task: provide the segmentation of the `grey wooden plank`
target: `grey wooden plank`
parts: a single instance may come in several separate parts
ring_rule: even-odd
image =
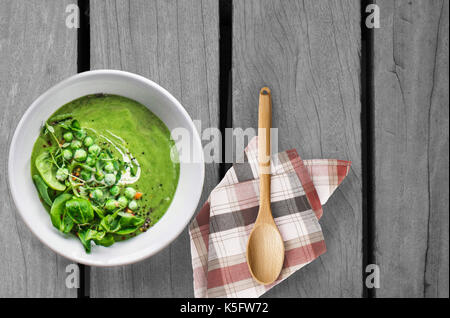
[[[206,0],[180,1],[121,1],[91,1],[91,68],[112,68],[126,70],[140,74],[158,83],[167,89],[181,102],[193,119],[200,119],[203,127],[219,127],[218,102],[218,2]],[[191,259],[187,228],[179,238],[166,249],[147,260],[134,265],[105,269],[91,268],[91,297],[184,297],[193,296]],[[207,164],[204,191],[200,204],[206,199],[209,192],[219,182],[218,165]]]
[[[374,41],[375,153],[374,171],[375,179],[375,262],[381,266],[381,287],[375,292],[378,297],[449,297],[449,221],[448,217],[449,201],[449,168],[448,164],[449,144],[449,98],[448,94],[449,76],[448,38],[449,16],[449,1],[390,1],[376,1],[381,9],[381,28],[374,31]]]
[[[1,2],[0,19],[0,66],[0,94],[2,102],[0,116],[0,129],[1,133],[0,146],[0,196],[2,203],[0,213],[0,297],[76,297],[76,289],[67,289],[65,285],[65,268],[70,261],[58,256],[34,237],[23,222],[16,209],[8,190],[7,167],[8,158],[7,154],[12,136],[20,118],[31,103],[44,91],[61,80],[77,72],[77,63],[76,48],[77,30],[65,28],[65,7],[71,1],[49,0],[45,2],[36,0],[23,1],[5,0]]]
[[[279,150],[295,148],[303,158],[332,158],[352,160],[353,164],[348,177],[324,207],[324,215],[320,222],[323,229],[328,252],[265,294],[272,297],[362,297],[362,209],[360,99],[360,1],[336,1],[234,0],[233,29],[233,127],[257,127],[257,114],[258,92],[262,86],[267,85],[273,90],[273,127],[278,127]]]

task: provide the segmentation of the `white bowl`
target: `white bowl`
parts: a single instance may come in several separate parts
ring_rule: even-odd
[[[115,266],[133,263],[151,256],[170,244],[185,228],[196,210],[202,191],[204,176],[203,152],[200,138],[190,116],[178,101],[167,91],[155,83],[141,76],[127,72],[112,70],[97,70],[78,74],[63,81],[50,89],[35,100],[20,120],[12,140],[9,152],[9,183],[12,196],[19,212],[28,227],[41,241],[55,252],[76,262],[93,266]],[[63,105],[82,96],[96,93],[103,93],[121,95],[137,101],[146,106],[162,120],[170,130],[180,127],[187,129],[192,137],[191,152],[199,159],[192,163],[180,162],[180,173],[178,185],[172,203],[162,218],[148,231],[126,241],[118,242],[109,247],[95,246],[88,255],[77,238],[64,235],[52,226],[49,215],[42,205],[32,181],[30,169],[30,159],[34,143],[39,134],[41,126],[51,114]]]

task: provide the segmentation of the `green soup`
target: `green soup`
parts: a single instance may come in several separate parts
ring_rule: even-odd
[[[86,96],[73,101],[63,106],[49,118],[49,124],[55,124],[54,137],[50,133],[42,134],[37,138],[33,149],[31,161],[31,172],[32,176],[38,175],[43,172],[38,170],[35,163],[37,157],[45,152],[57,148],[56,139],[60,140],[59,144],[71,149],[63,137],[66,130],[55,122],[51,122],[53,118],[64,117],[64,114],[71,114],[71,119],[65,122],[76,119],[86,135],[90,137],[114,158],[119,158],[121,162],[129,160],[131,169],[117,178],[117,185],[123,190],[128,187],[132,187],[140,196],[137,201],[138,207],[129,212],[146,220],[144,230],[153,225],[164,215],[172,200],[177,187],[179,176],[179,164],[175,159],[177,154],[168,129],[162,121],[146,107],[135,101],[121,96],[99,94]],[[142,229],[126,235],[114,235],[117,241],[120,236],[124,239],[139,233]],[[56,191],[49,188],[49,195],[54,198]],[[49,212],[52,208],[47,204],[43,204]],[[73,175],[73,183],[79,182]],[[109,189],[101,188],[106,193]],[[59,146],[61,154],[64,149]],[[86,152],[91,148],[85,147]],[[86,164],[82,164],[88,168]]]

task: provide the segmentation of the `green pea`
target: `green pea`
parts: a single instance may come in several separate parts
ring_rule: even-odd
[[[92,166],[91,167],[95,165],[96,161],[96,160],[93,156],[89,155],[88,155],[86,159],[86,163],[88,166]]]
[[[116,176],[114,174],[108,173],[109,174],[105,174],[105,184],[109,186],[111,186],[115,184],[116,182]]]
[[[59,168],[56,173],[56,177],[59,181],[63,181],[67,179],[69,173],[68,169],[64,168]]]
[[[78,149],[82,147],[82,145],[81,141],[77,140],[73,140],[70,145],[70,147],[74,150]]]
[[[125,196],[121,196],[118,198],[118,202],[119,206],[123,208],[127,206],[128,204],[128,200]]]
[[[86,181],[90,180],[92,176],[92,172],[88,170],[83,170],[80,174],[81,179],[82,179]]]
[[[111,187],[109,191],[110,191],[111,195],[116,196],[120,193],[120,189],[117,185],[113,185],[115,186]]]
[[[86,132],[84,130],[80,130],[75,132],[75,137],[81,140],[83,140],[86,136]]]
[[[88,151],[91,155],[92,154],[96,156],[100,153],[101,149],[97,144],[95,144],[91,145],[88,149]]]
[[[106,210],[111,211],[112,211],[118,207],[118,202],[116,200],[110,199],[106,202],[105,206]]]
[[[68,149],[65,149],[63,152],[63,156],[65,160],[71,160],[73,155],[72,151]]]
[[[71,132],[68,132],[64,133],[63,137],[65,141],[70,142],[73,140],[73,134]]]
[[[85,150],[83,149],[78,149],[75,151],[74,158],[75,160],[79,162],[84,162],[86,160],[87,156],[87,154]]]
[[[94,141],[92,137],[88,136],[84,139],[84,145],[87,147],[91,147],[89,146],[93,145]]]
[[[105,178],[105,174],[104,176],[103,172],[99,171],[97,171],[95,175],[96,180],[101,181]]]
[[[132,210],[136,210],[138,206],[137,202],[134,200],[133,200],[129,202],[128,207],[128,208]]]
[[[127,187],[124,192],[125,197],[131,200],[132,199],[133,199],[136,193],[136,190],[135,189],[131,187]]]
[[[95,200],[96,201],[101,201],[103,199],[103,195],[104,195],[102,190],[100,189],[95,189],[95,190],[91,192],[91,198]]]
[[[107,172],[111,172],[110,173],[114,171],[114,165],[110,162],[108,162],[104,167],[103,169]]]

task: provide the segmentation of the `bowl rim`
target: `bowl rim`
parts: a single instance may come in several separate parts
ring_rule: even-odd
[[[18,189],[13,186],[12,180],[14,175],[13,166],[14,155],[18,149],[17,142],[19,134],[31,113],[45,98],[74,81],[80,80],[86,77],[101,75],[117,75],[131,78],[148,85],[165,95],[170,101],[185,118],[193,132],[193,143],[203,149],[200,137],[191,117],[186,110],[176,98],[168,91],[160,85],[145,77],[137,74],[121,70],[107,69],[98,69],[75,74],[59,82],[48,89],[32,102],[21,118],[15,129],[8,151],[8,187],[17,211],[28,228],[41,242],[55,253],[75,262],[90,266],[99,267],[109,267],[133,264],[148,258],[158,253],[172,243],[184,230],[189,223],[196,211],[203,191],[205,173],[204,154],[202,150],[199,155],[201,170],[199,191],[192,197],[197,207],[193,209],[192,214],[166,235],[167,239],[151,250],[142,249],[142,253],[133,253],[128,256],[126,260],[121,260],[110,262],[104,264],[98,261],[92,261],[75,257],[63,250],[58,250],[49,245],[41,235],[34,230],[31,224],[31,221],[27,219],[17,203],[19,202]]]

